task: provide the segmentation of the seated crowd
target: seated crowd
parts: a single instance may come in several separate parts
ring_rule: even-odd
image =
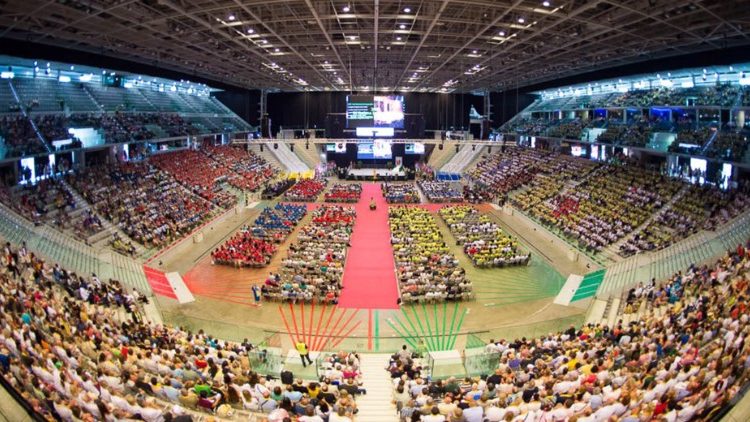
[[[252,228],[252,233],[254,237],[265,239],[277,243],[283,242],[297,224],[307,213],[307,207],[303,205],[277,203],[273,208],[265,207],[256,219]]]
[[[46,149],[42,141],[39,140],[28,119],[20,114],[6,115],[0,117],[0,137],[4,142],[0,145],[4,147],[4,157],[16,157],[45,152]]]
[[[292,179],[282,178],[278,178],[278,179],[268,182],[262,192],[261,197],[264,199],[273,199],[282,194],[292,187],[296,182]]]
[[[212,216],[216,208],[209,202],[193,194],[180,185],[175,179],[144,162],[138,163],[129,162],[112,165],[91,166],[82,171],[67,176],[67,180],[95,209],[98,214],[115,224],[133,240],[147,247],[161,247],[184,236]]]
[[[469,194],[477,198],[504,198],[510,192],[530,184],[538,174],[550,175],[554,177],[564,177],[570,180],[574,180],[584,177],[598,166],[595,162],[574,157],[557,154],[538,149],[518,148],[508,148],[503,152],[495,153],[483,159],[472,169],[467,172],[467,178],[472,182]]]
[[[414,184],[412,183],[390,183],[386,182],[381,185],[381,189],[388,204],[409,203],[419,203],[421,202],[419,194]]]
[[[748,271],[750,264],[749,244],[728,253],[714,265],[692,266],[685,272],[680,272],[661,284],[640,285],[630,292],[628,301],[646,300],[648,306],[642,317],[626,324],[621,319],[613,326],[591,324],[535,338],[490,341],[485,350],[494,355],[498,363],[495,372],[487,377],[428,379],[406,349],[391,357],[389,371],[393,380],[393,398],[402,421],[531,422],[554,421],[598,422],[611,421],[625,422],[715,420],[748,381],[750,356],[750,347],[745,340],[748,327]]]
[[[527,265],[531,254],[522,252],[517,241],[506,233],[486,215],[481,214],[477,209],[471,206],[448,206],[440,209],[439,213],[456,239],[457,245],[461,245],[465,253],[477,267],[502,267],[520,265]]]
[[[624,237],[644,222],[670,200],[680,187],[680,183],[675,179],[665,177],[656,172],[632,166],[611,165],[601,167],[582,183],[566,193],[560,193],[540,206],[529,208],[529,213],[543,224],[561,230],[564,235],[588,251],[597,252]]]
[[[324,205],[312,211],[312,221],[301,228],[295,242],[291,244],[278,273],[269,275],[261,289],[262,296],[267,300],[310,302],[314,300],[319,303],[334,304],[338,303],[345,260],[356,215],[354,208],[334,205]]]
[[[306,202],[314,202],[321,193],[326,188],[326,180],[322,179],[301,179],[292,188],[286,191],[284,198],[289,201]]]
[[[355,203],[359,201],[362,191],[362,186],[359,184],[350,184],[336,183],[331,186],[324,196],[326,202],[338,202]]]
[[[236,197],[221,188],[220,183],[225,182],[230,171],[218,162],[211,160],[196,150],[184,150],[165,154],[158,154],[150,157],[149,162],[161,170],[169,174],[186,187],[190,191],[221,208],[231,207],[236,201]]]
[[[11,188],[3,187],[0,191],[0,201],[17,213],[28,220],[38,225],[48,222],[58,227],[64,227],[66,222],[65,213],[74,209],[76,204],[70,192],[55,178],[48,178],[39,181],[35,184],[28,184]]]
[[[319,382],[304,382],[298,379],[286,384],[266,378],[252,369],[263,360],[263,354],[246,340],[241,343],[219,340],[201,332],[193,333],[180,328],[154,324],[141,320],[139,306],[147,300],[136,290],[127,290],[116,280],[102,281],[94,273],[88,279],[64,270],[58,265],[51,267],[23,246],[16,250],[6,243],[4,259],[12,258],[11,265],[2,265],[0,289],[0,374],[41,420],[76,421],[142,420],[152,422],[175,420],[190,420],[209,414],[228,419],[238,412],[245,418],[262,412],[269,421],[282,421],[286,418],[315,421],[314,417],[345,421],[358,412],[354,396],[361,393],[359,359],[356,353],[335,352],[323,359],[324,378]]]
[[[619,255],[626,257],[641,251],[650,251],[664,248],[689,236],[700,230],[714,230],[719,223],[723,224],[738,215],[750,205],[750,199],[745,188],[721,191],[715,185],[688,185],[686,192],[673,203],[670,208],[660,211],[649,224],[619,247]]]
[[[428,180],[424,180],[417,182],[420,188],[429,201],[434,202],[461,202],[463,199],[463,193],[455,188],[448,182]]]
[[[252,228],[247,225],[211,253],[213,263],[241,267],[262,267],[268,265],[277,250],[276,244],[283,242],[306,213],[306,207],[302,205],[283,204],[279,203],[273,208],[266,207],[256,219]]]
[[[239,189],[251,191],[257,191],[266,181],[275,176],[278,171],[261,157],[253,152],[243,149],[245,148],[226,145],[218,146],[207,145],[202,147],[201,151],[218,163],[230,170],[227,174],[227,180],[230,185]]]
[[[467,300],[473,298],[471,282],[466,279],[465,272],[445,242],[433,216],[426,210],[420,207],[397,206],[389,208],[389,223],[391,234],[391,241],[396,267],[397,277],[401,294],[401,299],[404,303]]]

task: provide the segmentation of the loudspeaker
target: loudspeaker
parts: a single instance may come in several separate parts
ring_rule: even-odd
[[[306,150],[309,150],[309,143],[306,142],[305,147]]]
[[[458,153],[459,151],[459,146],[457,143],[455,146],[455,152]]]
[[[488,154],[491,154],[491,147],[492,146],[488,147]]]
[[[273,146],[274,149],[278,149],[278,144],[276,143],[274,143]]]
[[[294,151],[294,144],[290,144],[290,149],[293,153]]]
[[[443,150],[444,145],[442,143],[438,145],[438,149],[441,150]]]
[[[260,152],[263,152],[264,150],[264,145],[262,144],[260,144]]]

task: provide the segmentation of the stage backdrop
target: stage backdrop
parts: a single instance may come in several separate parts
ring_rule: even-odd
[[[274,93],[268,95],[268,112],[272,122],[273,133],[277,133],[280,126],[286,129],[317,128],[322,129],[326,128],[326,118],[329,113],[341,113],[339,125],[343,128],[346,124],[345,117],[347,92],[304,92],[302,93]],[[472,105],[479,113],[483,113],[483,97],[470,94],[402,93],[396,93],[405,97],[405,112],[407,116],[413,114],[421,114],[424,119],[424,130],[457,130],[462,127],[468,130],[469,122],[469,111]],[[376,95],[371,92],[359,92],[355,95]],[[405,129],[409,129],[409,122],[405,122]],[[384,96],[394,92],[382,92]]]

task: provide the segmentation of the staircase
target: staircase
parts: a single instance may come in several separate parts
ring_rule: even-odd
[[[318,147],[319,146],[313,143],[309,143],[307,148],[301,143],[295,145],[295,153],[306,165],[312,169],[315,169],[321,163],[321,159]]]
[[[428,160],[428,164],[434,169],[438,169],[442,166],[455,155],[455,148],[452,144],[447,145],[443,144],[443,149],[441,150],[439,149],[439,145],[435,145],[432,151]]]
[[[282,171],[286,171],[286,167],[279,162],[275,155],[270,152],[269,148],[269,144],[263,144],[263,151],[261,151],[261,144],[250,144],[250,150],[259,156],[263,158],[266,162],[270,164],[274,167]]]
[[[52,153],[53,151],[50,146],[48,142],[45,140],[34,121],[30,115],[28,115],[23,104],[22,103],[18,94],[10,79],[9,78],[8,82],[10,90],[16,102],[20,106],[20,110],[23,116],[28,120],[34,131],[38,139],[42,144],[48,153]]]
[[[440,173],[455,174],[461,174],[476,158],[480,156],[484,148],[481,144],[477,148],[477,145],[466,144],[461,147],[458,153],[453,156],[447,163],[440,168]]]
[[[270,148],[271,152],[287,171],[292,172],[304,172],[310,170],[310,169],[295,153],[291,151],[289,146],[285,143],[280,142],[275,144],[278,147],[274,148],[272,145]]]
[[[82,84],[82,88],[83,90],[88,96],[94,104],[96,104],[99,109],[104,112],[104,106],[100,103],[99,103],[91,92],[85,84]]]
[[[393,384],[388,372],[384,369],[388,366],[390,354],[360,354],[360,368],[363,374],[363,387],[367,389],[367,394],[358,396],[356,400],[358,411],[356,418],[356,422],[398,422],[399,419],[397,415],[395,406],[391,404],[392,396]]]

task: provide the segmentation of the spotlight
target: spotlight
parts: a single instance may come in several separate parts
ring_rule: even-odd
[[[344,13],[348,13],[350,10],[350,6],[346,5],[348,6],[344,6],[342,10],[343,10]]]
[[[229,22],[230,21],[234,21],[236,18],[234,14],[230,14],[228,17]]]
[[[542,4],[544,7],[548,7],[550,6],[550,2],[545,0],[545,1],[542,2]]]
[[[499,30],[499,36],[504,37],[506,34],[506,32],[501,30],[500,32]]]
[[[412,10],[408,7],[406,7],[403,9],[404,13],[410,13],[411,11]]]
[[[521,24],[525,23],[525,19],[523,17],[519,17],[518,19],[518,23],[522,23]]]
[[[250,28],[248,30],[247,28],[247,33],[249,34],[253,34],[255,32],[254,29]]]
[[[399,28],[403,30],[404,28],[405,30],[406,26],[405,24],[401,24],[400,23]]]

